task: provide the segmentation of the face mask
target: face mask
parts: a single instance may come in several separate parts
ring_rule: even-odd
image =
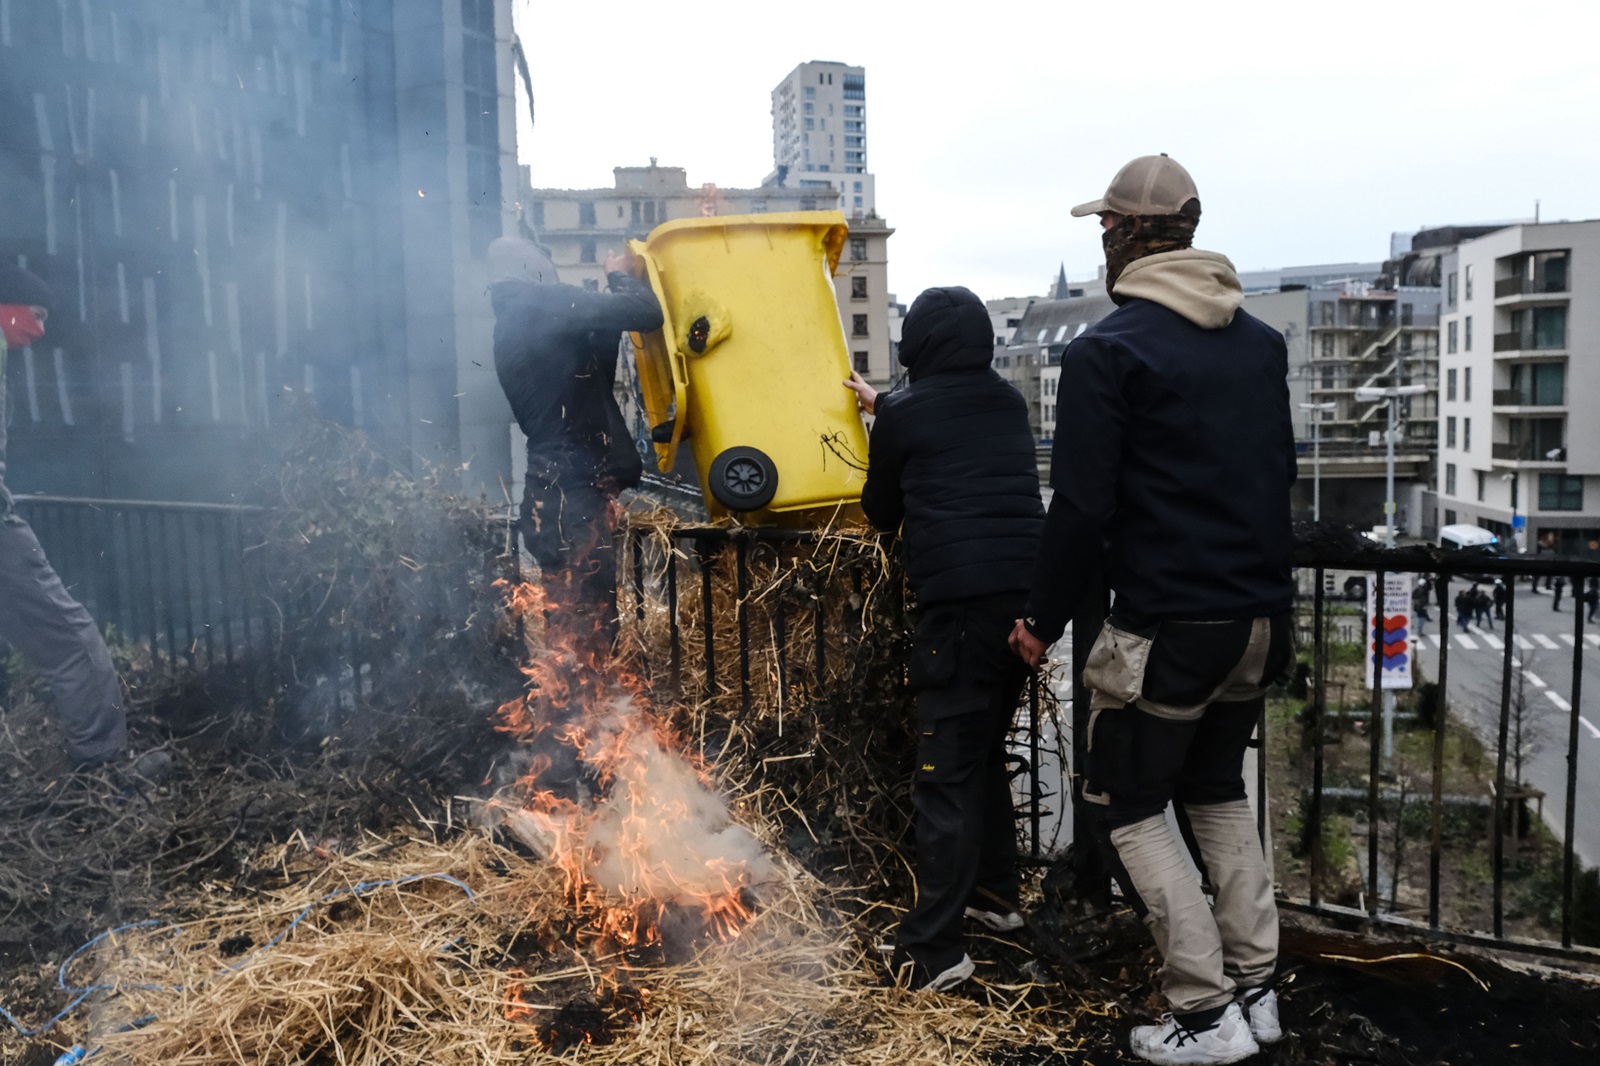
[[[45,328],[34,313],[31,307],[23,305],[0,305],[0,330],[3,334],[8,347],[17,348],[27,347],[45,334]]]

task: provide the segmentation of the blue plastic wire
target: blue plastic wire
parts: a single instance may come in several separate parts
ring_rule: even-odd
[[[34,1037],[47,1032],[74,1011],[93,994],[100,991],[113,991],[120,987],[136,990],[180,992],[191,986],[139,985],[122,986],[102,984],[83,986],[68,985],[67,974],[70,966],[78,957],[100,942],[119,933],[139,928],[162,927],[181,932],[185,926],[149,919],[108,929],[78,947],[58,967],[57,980],[58,988],[74,996],[67,1006],[49,1020],[34,1028],[29,1028],[1,1004],[0,1014],[22,1037]],[[467,884],[454,876],[442,873],[428,873],[378,881],[362,881],[353,886],[333,890],[306,906],[280,933],[236,963],[222,968],[202,981],[236,971],[246,965],[261,953],[283,942],[305,918],[322,905],[345,896],[360,897],[382,888],[400,886],[424,880],[444,881],[462,890],[470,901],[476,902],[476,895]],[[76,1045],[57,1060],[69,1063],[81,1062],[96,1053]],[[137,1027],[155,1019],[153,1014],[124,1028]]]

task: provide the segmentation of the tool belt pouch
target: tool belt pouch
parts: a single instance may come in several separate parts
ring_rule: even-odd
[[[913,691],[947,687],[955,681],[964,633],[964,615],[959,607],[935,606],[925,610],[917,622],[908,668],[908,682]]]
[[[1091,694],[1091,709],[1119,707],[1136,702],[1142,695],[1153,642],[1151,638],[1124,631],[1107,622],[1103,626],[1085,662],[1082,681]]]

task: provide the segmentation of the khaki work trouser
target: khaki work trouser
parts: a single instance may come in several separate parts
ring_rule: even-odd
[[[1278,921],[1271,879],[1243,784],[1243,756],[1263,710],[1265,685],[1285,669],[1291,655],[1286,617],[1235,622],[1162,624],[1149,634],[1132,633],[1108,622],[1090,653],[1084,675],[1092,709],[1084,800],[1095,806],[1100,835],[1122,888],[1150,929],[1163,959],[1160,983],[1174,1013],[1181,1015],[1225,1006],[1239,990],[1269,984],[1278,958]],[[1164,815],[1170,803],[1193,841],[1188,854]],[[1215,903],[1209,905],[1190,858],[1214,889]]]

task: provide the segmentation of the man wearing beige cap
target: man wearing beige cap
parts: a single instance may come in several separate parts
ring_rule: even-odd
[[[1134,1027],[1129,1042],[1139,1057],[1156,1063],[1231,1063],[1282,1037],[1272,985],[1279,929],[1272,887],[1243,783],[1243,755],[1263,709],[1265,688],[1291,663],[1292,541],[1288,495],[1296,473],[1284,337],[1239,308],[1243,292],[1227,258],[1191,247],[1201,203],[1189,173],[1162,154],[1138,158],[1119,170],[1103,197],[1072,210],[1102,220],[1108,291],[1119,308],[1070,344],[1062,360],[1051,482],[1054,491],[1025,614],[1012,633],[1012,646],[1033,666],[1060,636],[1096,570],[1102,570],[1115,599],[1084,666],[1091,714],[1081,796],[1123,892],[1150,928],[1162,956],[1161,985],[1171,1011],[1159,1024]],[[1165,814],[1170,804],[1192,831],[1200,867],[1216,894],[1213,908]]]

